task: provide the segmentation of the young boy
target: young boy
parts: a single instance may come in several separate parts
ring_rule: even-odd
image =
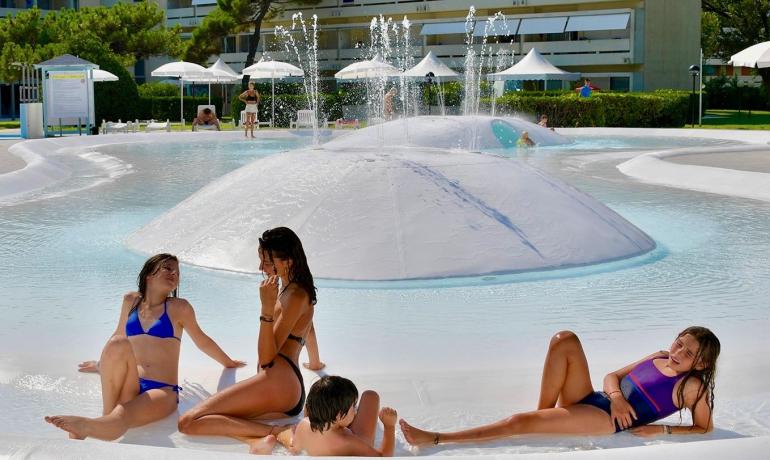
[[[357,409],[358,390],[350,380],[337,376],[325,376],[312,385],[308,393],[305,408],[305,418],[298,423],[294,430],[286,430],[279,434],[278,440],[294,453],[315,456],[392,456],[395,445],[395,424],[398,416],[394,409],[385,406],[379,411],[379,395],[373,391],[366,391],[362,394]],[[378,418],[384,425],[384,434],[379,450],[373,446]]]

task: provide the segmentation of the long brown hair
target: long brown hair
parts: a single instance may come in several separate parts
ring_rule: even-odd
[[[313,277],[309,269],[306,257],[301,243],[297,235],[291,229],[284,227],[279,227],[265,231],[259,241],[259,247],[269,259],[278,258],[284,260],[291,260],[292,264],[290,266],[288,275],[289,283],[296,283],[302,287],[307,293],[310,299],[311,305],[315,305],[317,301]]]
[[[703,398],[707,398],[706,401],[710,411],[713,415],[714,401],[714,394],[716,370],[716,366],[721,347],[720,342],[714,333],[707,328],[698,326],[691,326],[682,331],[677,338],[690,334],[700,344],[697,353],[694,358],[692,368],[687,372],[682,380],[677,393],[677,402],[680,409],[680,419],[681,417],[681,410],[684,406],[684,392],[687,381],[692,377],[700,381],[698,392],[695,401],[692,406],[693,410],[699,401]],[[700,364],[702,369],[695,369]]]
[[[170,260],[178,262],[178,258],[176,256],[166,253],[161,253],[150,257],[144,264],[137,278],[138,291],[141,295],[140,299],[136,303],[131,310],[132,311],[138,307],[142,299],[146,298],[147,283],[146,278],[157,273],[160,269],[163,263]],[[178,286],[172,293],[172,297],[178,297]]]

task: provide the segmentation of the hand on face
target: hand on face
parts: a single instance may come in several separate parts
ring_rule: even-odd
[[[279,290],[278,285],[279,281],[279,277],[273,274],[261,282],[260,287],[260,291],[261,311],[262,315],[271,316],[274,314],[275,308],[278,298],[278,294]]]

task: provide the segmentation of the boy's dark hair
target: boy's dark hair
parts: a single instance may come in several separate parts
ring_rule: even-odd
[[[207,115],[208,115],[212,113],[212,110],[209,108],[207,107],[202,110],[202,112]]]
[[[338,376],[324,376],[313,384],[308,393],[305,408],[305,414],[309,419],[312,431],[322,432],[331,428],[332,424],[340,417],[344,416],[356,402],[358,398],[358,391],[354,383],[348,379]]]

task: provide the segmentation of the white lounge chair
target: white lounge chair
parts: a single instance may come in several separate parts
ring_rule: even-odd
[[[313,110],[298,110],[297,113],[297,119],[290,122],[290,129],[298,129],[303,127],[314,128],[317,122],[315,119]]]
[[[200,124],[198,125],[193,125],[193,131],[204,130],[217,130],[217,126],[212,124],[213,125],[204,125]],[[215,116],[217,116],[216,109],[215,105],[198,105],[196,115],[196,119],[198,113],[201,113],[202,109],[209,108]],[[220,124],[221,127],[221,121]]]
[[[133,124],[131,122],[125,123],[119,119],[118,122],[110,122],[103,120],[102,125],[103,134],[117,133],[118,132],[128,133],[129,129],[129,124]]]
[[[145,132],[149,133],[151,132],[162,131],[171,132],[171,127],[170,122],[168,119],[164,122],[158,122],[154,120],[150,120],[145,127]]]

